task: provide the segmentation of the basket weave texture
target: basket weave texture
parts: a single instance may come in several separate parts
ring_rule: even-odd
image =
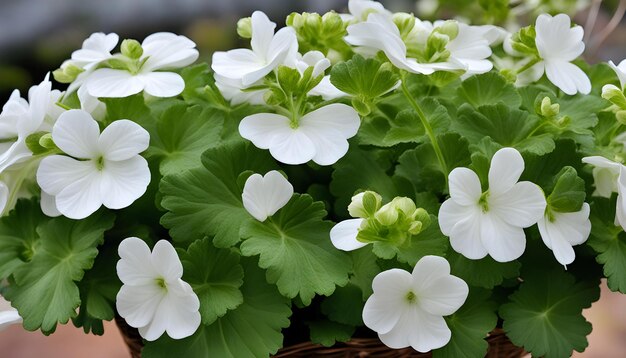
[[[348,342],[340,343],[332,347],[327,347],[309,342],[302,343],[283,348],[273,357],[277,358],[302,357],[345,358],[432,358],[432,353],[419,353],[410,348],[400,349],[392,349],[385,346],[380,340],[373,338],[355,338]],[[527,354],[523,349],[514,345],[508,338],[501,329],[494,329],[486,339],[490,345],[486,357],[493,358],[519,358]],[[127,325],[124,319],[118,316],[116,322],[129,349],[132,358],[141,358],[141,351],[143,347],[143,341],[137,330]]]

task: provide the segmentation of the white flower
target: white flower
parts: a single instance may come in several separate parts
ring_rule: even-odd
[[[618,77],[620,82],[620,86],[622,90],[625,88],[626,84],[626,60],[622,60],[617,66],[611,61],[608,62],[609,66],[614,70]]]
[[[546,14],[542,14],[537,18],[535,27],[536,33],[535,43],[541,60],[529,69],[530,78],[527,79],[532,82],[537,81],[545,72],[548,79],[566,94],[573,95],[579,92],[587,95],[591,90],[590,80],[582,70],[571,62],[583,53],[585,46],[582,40],[584,33],[583,27],[577,26],[571,27],[571,20],[567,14],[559,14],[553,17]]]
[[[119,39],[118,35],[114,33],[106,34],[100,32],[98,33],[94,33],[83,42],[82,48],[73,52],[71,56],[71,63],[87,71],[92,69],[100,63],[113,57],[111,51],[117,46]]]
[[[355,218],[342,221],[338,223],[331,229],[330,234],[331,242],[337,249],[345,251],[352,251],[358,249],[367,245],[367,243],[357,240],[359,230],[366,222],[366,220],[362,218]]]
[[[253,174],[246,180],[243,191],[242,198],[244,208],[256,219],[262,222],[286,205],[291,198],[294,192],[293,187],[283,175],[276,171],[272,170],[262,177],[260,174]]]
[[[269,90],[265,88],[256,90],[244,90],[240,82],[240,81],[227,78],[219,75],[216,72],[214,75],[216,88],[217,87],[226,100],[230,101],[231,105],[237,105],[243,103],[247,103],[257,105],[265,104],[264,96]],[[262,81],[253,84],[252,86],[258,85],[262,85]]]
[[[348,26],[345,41],[352,45],[366,48],[370,52],[383,51],[392,64],[401,69],[414,73],[431,74],[435,71],[453,71],[458,70],[465,71],[465,76],[488,72],[493,66],[487,58],[491,56],[490,40],[495,40],[491,32],[485,29],[460,23],[455,23],[458,27],[458,34],[446,44],[445,49],[449,52],[449,56],[443,61],[434,62],[428,61],[419,61],[415,58],[408,57],[407,45],[422,50],[427,46],[426,41],[431,34],[447,22],[439,21],[434,24],[416,19],[416,23],[407,38],[403,39],[398,28],[394,23],[391,16],[378,13],[373,13],[368,16],[367,21]]]
[[[622,164],[611,161],[603,157],[598,156],[584,157],[581,162],[596,166],[593,170],[594,184],[596,188],[594,195],[610,198],[613,191],[618,193],[616,209],[615,225],[621,225],[626,231],[626,167]]]
[[[21,323],[22,319],[19,314],[17,310],[11,307],[10,303],[5,300],[1,295],[0,298],[0,332],[11,325]]]
[[[98,69],[89,75],[84,84],[92,97],[127,97],[142,91],[156,97],[170,97],[178,95],[184,90],[185,84],[183,79],[179,74],[166,71],[172,69],[182,68],[194,62],[198,57],[198,52],[195,48],[195,43],[186,37],[170,33],[163,32],[150,35],[140,44],[144,52],[136,62],[138,66],[131,71],[123,69],[103,68]]]
[[[565,266],[572,263],[575,258],[575,253],[572,246],[584,243],[587,239],[591,230],[591,223],[589,219],[590,209],[589,204],[584,203],[580,211],[564,213],[560,212],[554,212],[546,213],[538,222],[538,227],[543,241],[546,246],[553,251],[553,253],[558,262]]]
[[[377,332],[381,341],[390,348],[398,349],[410,346],[420,352],[425,352],[445,346],[451,338],[451,332],[443,317],[453,314],[462,306],[467,298],[469,291],[467,284],[460,278],[450,275],[450,265],[444,258],[436,256],[424,256],[415,266],[412,273],[399,269],[393,269],[382,272],[375,277],[372,284],[373,293],[365,304],[363,311],[363,320],[366,326]]]
[[[357,22],[366,21],[369,14],[374,13],[380,13],[388,15],[392,13],[385,9],[383,5],[377,1],[365,0],[349,0],[348,5],[349,14],[339,14],[343,21],[353,21]]]
[[[467,168],[455,168],[449,175],[450,198],[444,202],[439,211],[439,221],[442,233],[450,237],[451,248],[470,259],[481,259],[488,254],[499,262],[507,262],[519,258],[525,250],[526,238],[523,229],[535,224],[544,214],[546,202],[543,192],[537,185],[526,181],[518,182],[524,168],[524,161],[519,152],[512,148],[502,148],[493,157],[488,175],[489,189],[483,194],[480,181],[476,173]]]
[[[149,248],[145,242],[135,237],[124,239],[120,245],[118,251],[120,259],[117,264],[117,274],[123,284],[116,298],[116,304],[117,310],[130,326],[137,328],[142,337],[151,342],[161,337],[165,331],[172,339],[182,339],[194,334],[201,322],[201,316],[199,312],[200,302],[190,285],[181,279],[183,274],[183,266],[173,246],[165,240],[158,241],[151,252]]]
[[[1,215],[4,211],[7,205],[9,197],[9,189],[7,185],[2,181],[0,181],[0,213]]]
[[[311,78],[315,78],[324,74],[325,70],[331,66],[331,62],[319,51],[310,51],[302,55],[298,52],[295,57],[291,58],[289,63],[285,64],[298,70],[302,76],[309,67],[313,67]],[[336,88],[330,81],[330,75],[327,75],[322,78],[321,82],[308,92],[308,95],[313,96],[319,95],[325,100],[330,100],[346,96],[348,95]]]
[[[19,91],[15,90],[3,108],[0,118],[0,173],[15,164],[25,160],[33,155],[27,147],[25,141],[28,136],[39,131],[48,131],[62,110],[55,104],[62,93],[51,89],[51,83],[47,76],[39,85],[31,87],[28,94],[29,102],[20,97]]]
[[[213,56],[212,68],[217,75],[239,82],[241,88],[246,88],[263,78],[286,60],[290,56],[295,56],[298,46],[295,31],[292,27],[284,27],[274,34],[276,24],[270,21],[262,11],[255,11],[251,17],[252,34],[251,43],[252,49],[236,49],[225,52],[215,52]]]
[[[119,120],[112,123],[100,134],[98,123],[86,112],[79,110],[70,110],[60,116],[52,131],[52,139],[59,148],[72,157],[60,155],[53,155],[43,159],[37,172],[37,180],[43,191],[55,197],[57,209],[65,216],[74,219],[82,219],[88,217],[103,205],[110,209],[119,209],[127,207],[144,194],[150,181],[150,173],[147,161],[138,154],[147,149],[149,142],[149,134],[140,126],[128,120]]]
[[[263,149],[269,149],[272,156],[277,160],[286,164],[302,164],[311,160],[320,165],[332,165],[346,154],[349,146],[347,139],[353,137],[357,132],[360,125],[360,119],[356,111],[351,107],[344,104],[335,103],[322,107],[304,115],[295,122],[283,115],[268,113],[253,114],[244,118],[239,125],[239,131],[242,137],[251,141],[257,147]]]

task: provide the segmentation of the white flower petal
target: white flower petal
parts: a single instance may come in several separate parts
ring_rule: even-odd
[[[9,302],[5,301],[1,295],[0,298],[0,331],[1,331],[13,324],[18,324],[22,322],[22,319],[19,314],[17,310],[11,307]]]
[[[537,19],[535,28],[536,30],[536,47],[542,59],[549,60],[557,59],[568,62],[573,60],[582,54],[585,48],[583,40],[584,30],[579,26],[571,27],[571,20],[567,14],[559,14],[553,17],[546,14],[541,14]]]
[[[622,60],[619,64],[619,65],[616,66],[613,61],[608,61],[608,65],[612,68],[618,77],[620,82],[620,85],[623,90],[626,85],[626,60]]]
[[[100,176],[99,186],[101,203],[109,209],[121,209],[129,206],[146,192],[148,186],[151,180],[150,172],[147,161],[142,157],[137,155],[127,160],[119,161],[104,160],[103,169]]]
[[[100,181],[100,173],[94,170],[90,170],[90,172],[82,178],[68,185],[55,196],[57,207],[60,212],[66,217],[77,220],[86,218],[99,209],[102,205],[102,195]],[[94,164],[90,162],[85,162],[92,165]],[[46,192],[46,189],[42,187]]]
[[[0,181],[0,216],[3,214],[7,204],[9,195],[9,190],[6,184],[2,181]]]
[[[374,294],[367,300],[363,309],[362,317],[366,326],[380,334],[386,333],[392,330],[402,316],[402,308],[407,305],[406,296],[410,291],[412,286],[412,275],[403,269],[391,269],[380,273],[375,277],[372,283]]]
[[[242,80],[244,75],[249,75],[249,79],[257,78],[249,84],[251,84],[262,78],[273,70],[262,60],[258,58],[254,52],[248,49],[235,49],[225,52],[216,52],[213,54],[211,67],[216,74],[231,79]],[[247,86],[242,83],[242,86]]]
[[[255,11],[251,16],[251,48],[255,53],[264,55],[269,53],[270,46],[273,38],[276,25],[274,22],[270,21],[266,14],[261,11]]]
[[[575,65],[568,62],[555,60],[553,61],[545,61],[546,67],[545,66],[546,75],[550,81],[565,93],[569,95],[574,95],[578,92],[585,94],[589,94],[591,90],[591,83],[585,72]]]
[[[308,94],[310,96],[322,96],[323,99],[328,101],[334,99],[349,96],[345,92],[341,91],[334,86],[330,81],[330,76],[328,75],[323,77],[319,84],[309,91]]]
[[[249,140],[257,147],[261,149],[269,149],[274,137],[280,133],[288,132],[292,131],[290,127],[290,122],[288,118],[281,115],[269,113],[258,113],[246,117],[239,123],[239,132],[242,137]]]
[[[55,197],[49,194],[42,190],[41,193],[41,199],[40,204],[42,211],[46,216],[51,217],[57,217],[63,214],[57,209]],[[2,206],[0,201],[0,213],[2,210]]]
[[[82,180],[93,172],[95,168],[91,161],[79,161],[69,157],[57,155],[53,155],[43,159],[40,164],[37,173],[37,181],[42,190],[54,196],[58,194],[64,189],[76,182]]]
[[[199,312],[200,303],[198,297],[193,291],[190,285],[181,280],[178,280],[178,285],[168,284],[168,300],[169,318],[167,321],[166,333],[173,339],[182,339],[190,336],[194,334],[200,325],[201,321],[201,316]]]
[[[443,257],[427,255],[420,259],[416,264],[412,272],[414,292],[416,294],[420,307],[430,314],[444,316],[452,314],[458,310],[465,301],[469,292],[469,288],[465,282],[459,278],[450,275],[450,266],[447,260]]]
[[[154,281],[157,276],[157,272],[152,263],[151,252],[147,244],[141,239],[134,237],[123,239],[118,248],[118,253],[121,259],[116,263],[117,274],[121,281],[126,285],[136,286],[149,285],[155,285]]]
[[[332,244],[338,249],[345,251],[352,251],[358,249],[367,245],[368,244],[357,240],[358,230],[364,222],[364,219],[358,218],[356,219],[350,219],[339,222],[330,230],[330,236]]]
[[[148,94],[157,97],[167,98],[176,96],[183,92],[185,85],[183,78],[179,74],[171,72],[151,72],[147,73],[143,73],[137,76],[144,84],[144,91]]]
[[[522,228],[510,225],[503,220],[497,215],[489,213],[481,217],[481,241],[491,257],[498,262],[507,262],[512,261],[520,257],[525,250],[526,240],[525,234]]]
[[[311,130],[315,130],[322,133],[332,129],[339,132],[347,139],[356,135],[360,126],[360,118],[357,112],[350,106],[338,103],[334,103],[320,108],[305,115],[300,119],[300,127],[307,132]]]
[[[475,172],[467,168],[461,167],[457,167],[450,172],[449,177],[449,189],[451,198],[457,203],[461,205],[477,205],[482,193],[480,180]]]
[[[116,120],[104,129],[97,142],[98,147],[100,152],[104,154],[107,160],[120,161],[129,159],[148,149],[150,138],[149,133],[139,125],[129,120]]]
[[[534,225],[543,216],[546,206],[546,201],[545,196],[540,187],[533,183],[526,181],[516,183],[509,191],[496,195],[490,196],[488,200],[489,210],[492,213],[497,213],[501,219],[511,225],[524,228]]]
[[[119,98],[127,97],[141,92],[144,88],[144,83],[140,77],[133,75],[128,71],[106,68],[103,68],[96,70],[89,76],[84,85],[87,86],[87,89],[90,95],[98,98],[102,97]]]
[[[264,176],[257,174],[251,175],[246,181],[243,191],[242,198],[244,207],[253,217],[262,222],[286,205],[293,195],[294,191],[293,187],[282,174],[276,171],[270,171]]]
[[[460,205],[454,200],[451,198],[445,201],[441,206],[439,210],[438,217],[439,224],[441,230],[444,235],[449,236],[454,226],[461,221],[472,215],[475,210],[473,205],[468,205],[466,206]]]
[[[160,287],[154,282],[141,285],[123,285],[118,293],[116,297],[116,308],[119,313],[131,327],[139,328],[151,324],[154,320],[155,315],[159,313],[160,307],[166,295],[166,291]],[[160,335],[166,330],[164,327]]]
[[[546,246],[552,250],[558,262],[563,265],[567,265],[573,262],[575,258],[575,253],[572,246],[581,244],[587,240],[591,230],[591,224],[589,220],[589,215],[590,209],[589,204],[583,203],[581,210],[577,212],[566,213],[552,212],[553,220],[552,222],[545,216],[538,222],[538,226],[542,239]]]
[[[61,115],[55,124],[52,131],[52,137],[55,144],[66,153],[76,158],[85,159],[89,159],[96,158],[99,154],[97,143],[100,135],[100,130],[97,122],[93,119],[89,113],[81,110],[69,110]]]
[[[449,341],[451,337],[451,332],[444,320],[443,317],[429,314],[417,307],[409,307],[403,314],[396,325],[389,333],[379,334],[380,340],[386,345],[391,348],[398,349],[410,346],[414,349],[420,352],[425,352],[445,346]]]
[[[316,146],[311,140],[303,131],[298,129],[294,130],[288,128],[278,133],[272,138],[272,142],[270,146],[270,154],[277,160],[282,163],[293,165],[303,164],[306,163],[315,157],[316,153]]]
[[[172,244],[165,240],[159,240],[153,248],[151,257],[152,263],[159,275],[166,281],[175,281],[181,279],[183,272],[183,266]]]
[[[142,57],[147,59],[142,67],[142,71],[146,72],[163,69],[168,69],[181,68],[189,65],[196,61],[199,55],[198,51],[195,48],[196,44],[188,38],[184,36],[166,32],[159,32],[146,37],[142,43],[142,47],[144,51]]]
[[[525,167],[524,161],[520,153],[515,148],[502,148],[495,153],[491,161],[491,164],[488,176],[489,184],[489,191],[491,196],[497,196],[509,190],[519,179]]]

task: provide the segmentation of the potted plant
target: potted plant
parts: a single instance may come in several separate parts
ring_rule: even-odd
[[[199,54],[190,38],[170,33],[155,33],[141,42],[101,33],[92,34],[52,76],[69,87],[63,92],[53,89],[49,77],[29,91],[28,98],[14,91],[0,115],[0,292],[14,309],[0,317],[0,325],[21,320],[24,328],[50,334],[70,320],[87,333],[103,334],[102,320],[117,319],[136,357],[245,357],[372,353],[443,357],[531,354],[535,356],[564,357],[586,348],[591,326],[581,312],[599,298],[599,281],[605,276],[611,290],[626,291],[626,260],[623,162],[626,65],[602,64],[592,66],[578,59],[584,50],[583,29],[564,14],[538,16],[532,24],[511,33],[493,25],[471,25],[455,20],[427,22],[407,13],[393,13],[374,1],[350,0],[348,14],[292,13],[281,29],[259,10],[237,22],[237,33],[252,46],[213,54],[212,64],[194,64]]]

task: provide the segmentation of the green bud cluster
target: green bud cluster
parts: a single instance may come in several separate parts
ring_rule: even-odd
[[[511,42],[511,46],[514,50],[527,55],[534,55],[538,56],[538,52],[535,41],[536,35],[535,27],[533,25],[522,28],[519,31],[512,35]]]
[[[349,48],[342,39],[346,34],[347,23],[345,23],[337,13],[331,11],[322,16],[316,13],[292,13],[287,17],[286,22],[287,26],[293,27],[296,31],[300,49],[302,53],[317,49],[325,54],[331,49],[340,53],[346,52]]]
[[[369,242],[384,241],[400,246],[413,236],[419,234],[430,225],[431,221],[429,214],[422,208],[418,208],[413,200],[405,197],[397,197],[387,204],[382,205],[382,197],[377,193],[370,191],[358,194],[353,197],[348,209],[351,216],[366,219],[365,224],[361,226],[357,239],[364,242]]]

